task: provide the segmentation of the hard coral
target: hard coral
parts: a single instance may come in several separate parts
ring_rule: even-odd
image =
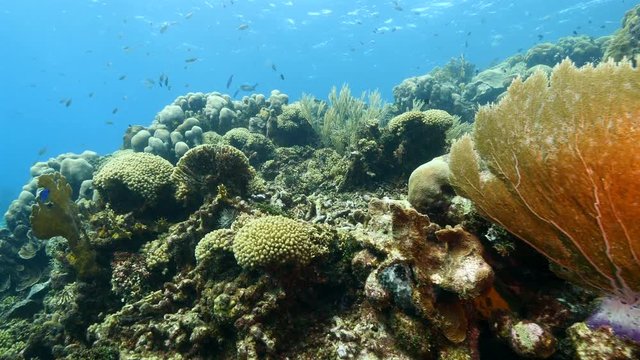
[[[393,154],[399,164],[403,173],[409,173],[421,164],[445,153],[446,141],[446,132],[454,123],[454,117],[445,111],[441,110],[432,109],[423,112],[419,111],[410,111],[397,116],[390,121],[388,125],[388,129],[395,139],[394,150]]]
[[[242,227],[235,236],[233,244],[233,251],[239,264],[244,267],[275,267],[287,264],[300,265],[307,265],[313,258],[328,253],[328,245],[326,237],[322,236],[312,225],[299,221],[280,216],[267,216],[252,220]]]
[[[146,153],[125,152],[116,155],[107,161],[95,174],[93,184],[105,200],[118,212],[124,212],[144,208],[152,208],[159,205],[159,201],[169,196],[173,187],[171,176],[174,167],[166,160],[158,156]]]
[[[200,204],[205,198],[215,196],[217,186],[223,184],[231,195],[242,195],[247,191],[249,184],[255,173],[247,158],[241,151],[230,145],[218,145],[204,144],[191,149],[179,160],[171,176],[177,185],[177,199],[183,201],[187,204]]]
[[[640,300],[640,216],[640,203],[633,200],[640,197],[640,72],[628,63],[607,63],[577,69],[568,59],[554,69],[550,81],[543,73],[537,73],[524,82],[517,80],[511,86],[506,97],[497,105],[481,108],[477,115],[474,141],[468,135],[453,145],[450,156],[451,181],[458,193],[471,199],[482,213],[528,243],[552,261],[557,273],[579,285],[620,299],[628,304],[630,311]],[[635,335],[640,342],[640,333],[636,330]],[[625,327],[618,323],[613,327]]]

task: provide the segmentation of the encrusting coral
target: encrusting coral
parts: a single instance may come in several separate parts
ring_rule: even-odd
[[[595,324],[609,324],[620,334],[640,340],[639,304],[640,294],[640,203],[633,200],[640,197],[640,72],[629,63],[606,62],[595,67],[588,65],[577,69],[570,61],[566,60],[554,68],[549,80],[544,73],[537,73],[525,81],[515,80],[499,104],[481,108],[477,114],[474,139],[467,135],[453,145],[450,156],[451,181],[458,193],[472,200],[483,214],[527,242],[551,261],[557,273],[579,285],[611,297],[602,304],[607,308],[597,314]]]

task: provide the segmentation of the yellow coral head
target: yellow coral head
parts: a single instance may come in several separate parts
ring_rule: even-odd
[[[474,137],[465,136],[453,145],[450,158],[451,180],[458,193],[472,199],[482,213],[531,245],[551,260],[559,274],[584,287],[633,300],[640,292],[640,74],[629,62],[608,62],[576,68],[568,59],[554,68],[550,78],[539,71],[525,81],[515,80],[509,88],[506,96],[496,105],[485,106],[477,113]]]

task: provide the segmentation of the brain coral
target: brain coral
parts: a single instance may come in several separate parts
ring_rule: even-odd
[[[173,184],[171,177],[173,166],[166,160],[159,156],[145,153],[126,152],[113,157],[104,164],[95,174],[93,184],[105,200],[117,211],[128,211],[142,207],[154,207],[162,197],[170,193]]]
[[[288,264],[299,265],[307,265],[313,258],[328,252],[328,242],[326,238],[319,234],[313,226],[306,223],[281,216],[267,216],[252,220],[240,229],[235,236],[233,244],[233,251],[237,261],[242,267],[270,267]]]

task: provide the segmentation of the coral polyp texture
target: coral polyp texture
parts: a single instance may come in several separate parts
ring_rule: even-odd
[[[172,173],[171,177],[177,186],[176,198],[188,204],[197,203],[210,196],[216,195],[218,185],[224,185],[232,195],[244,194],[247,190],[249,183],[256,173],[251,166],[247,157],[238,149],[229,145],[219,145],[203,144],[195,147],[186,152],[178,162]]]
[[[267,216],[250,221],[239,230],[235,236],[233,243],[233,250],[238,264],[244,267],[275,267],[288,264],[295,265],[307,265],[313,258],[328,253],[328,239],[318,232],[312,225],[299,221],[281,216]]]
[[[544,73],[536,73],[525,81],[515,80],[499,104],[481,108],[477,115],[474,137],[466,136],[453,145],[450,156],[451,181],[458,193],[471,199],[482,213],[528,243],[550,260],[558,274],[579,285],[633,304],[640,299],[640,203],[634,199],[640,198],[640,72],[629,63],[605,62],[595,67],[590,65],[578,68],[566,59],[554,68],[549,79]]]
[[[145,153],[124,152],[111,157],[96,173],[92,182],[101,195],[115,210],[126,211],[143,208],[152,208],[157,205],[160,200],[167,197],[171,192],[173,185],[171,177],[173,166],[166,160],[156,155]]]

